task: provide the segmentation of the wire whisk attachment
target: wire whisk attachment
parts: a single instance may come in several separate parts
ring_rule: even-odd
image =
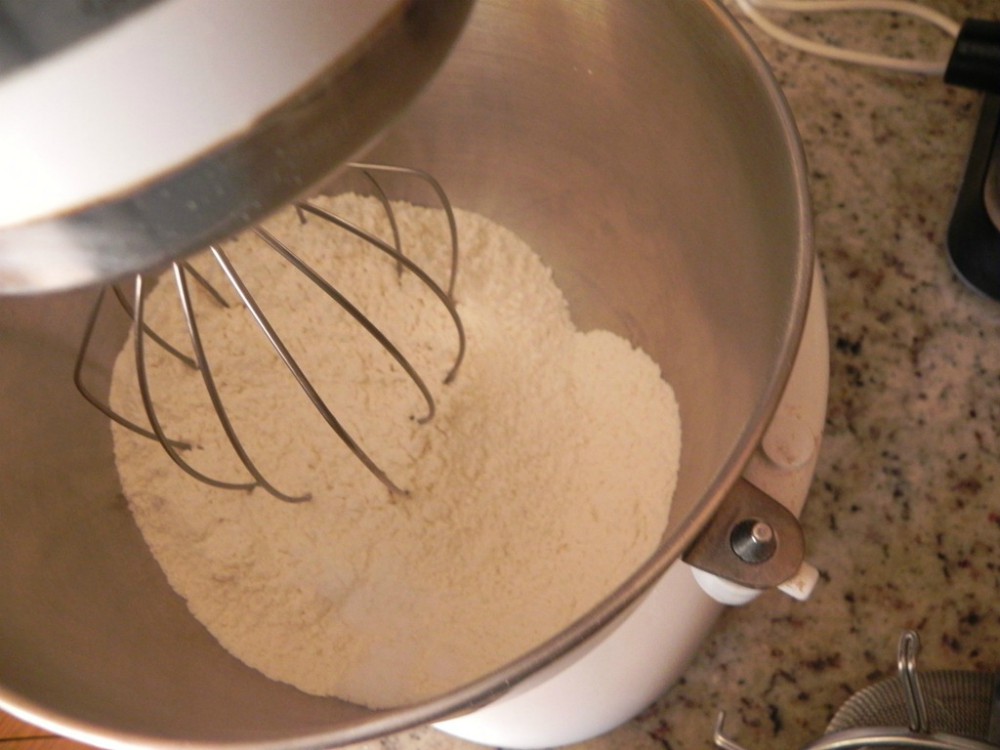
[[[130,295],[117,284],[100,290],[83,332],[74,369],[74,381],[82,396],[115,423],[150,440],[155,440],[178,467],[194,478],[216,488],[247,491],[259,487],[282,501],[293,503],[309,500],[312,495],[287,493],[268,480],[250,454],[225,405],[225,397],[218,386],[208,350],[202,337],[192,296],[193,286],[199,287],[217,306],[243,305],[255,325],[323,420],[352,453],[394,496],[406,494],[334,414],[267,315],[235,264],[220,245],[211,245],[206,252],[227,283],[236,301],[228,302],[225,294],[187,261],[175,262],[159,283],[172,283],[182,312],[190,347],[189,352],[171,343],[147,323],[146,307],[150,283],[141,275],[134,276]],[[403,167],[357,163],[348,167],[363,179],[382,207],[392,236],[389,241],[310,201],[293,204],[300,222],[317,221],[357,237],[395,262],[398,276],[411,275],[427,288],[446,310],[456,332],[456,353],[443,381],[450,384],[459,371],[466,349],[465,331],[454,300],[459,251],[457,227],[451,203],[439,183],[427,172]],[[160,347],[184,366],[199,373],[210,404],[227,441],[248,476],[242,481],[223,480],[194,466],[186,456],[193,444],[167,434],[148,375],[149,346]],[[394,210],[380,179],[389,174],[420,181],[431,188],[447,219],[450,242],[447,279],[444,287],[404,252]],[[84,381],[84,371],[110,295],[130,319],[136,378],[146,424],[129,418],[95,395]],[[396,363],[421,394],[426,413],[414,418],[419,424],[431,420],[435,413],[435,400],[425,380],[389,336],[327,278],[291,248],[287,242],[260,225],[250,230],[285,263],[292,267],[355,321]]]

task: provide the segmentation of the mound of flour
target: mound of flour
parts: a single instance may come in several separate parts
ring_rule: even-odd
[[[134,516],[156,560],[192,612],[228,651],[266,675],[310,692],[381,708],[420,700],[481,676],[551,637],[609,593],[652,552],[665,528],[680,455],[680,424],[674,396],[650,358],[610,332],[574,330],[565,301],[538,257],[512,233],[474,214],[457,212],[462,254],[456,296],[468,339],[468,354],[454,383],[441,384],[456,353],[456,332],[443,307],[416,279],[369,246],[289,211],[266,226],[322,272],[395,341],[429,383],[438,404],[435,419],[422,425],[423,399],[395,362],[349,317],[255,238],[247,236],[225,246],[240,273],[330,406],[369,454],[409,494],[393,496],[343,446],[291,380],[241,306],[220,307],[192,283],[199,324],[212,368],[237,430],[266,477],[285,492],[311,493],[311,501],[286,505],[263,491],[219,490],[200,483],[176,468],[157,444],[114,425],[115,460]],[[221,479],[246,480],[209,405],[199,375],[147,340],[150,386],[167,433],[194,446],[183,454],[197,467]],[[407,253],[444,283],[450,249],[443,212],[398,205],[398,220]],[[172,284],[162,279],[147,303],[150,326],[180,347],[190,351]],[[143,421],[130,347],[116,360],[111,397],[114,407]],[[320,203],[383,236],[390,236],[378,203],[347,194]]]

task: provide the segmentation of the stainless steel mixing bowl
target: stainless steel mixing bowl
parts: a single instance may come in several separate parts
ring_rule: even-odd
[[[235,744],[250,747],[315,747],[355,741],[432,720],[487,702],[586,640],[636,600],[691,543],[738,477],[776,404],[800,336],[813,265],[803,163],[794,127],[776,84],[752,46],[724,10],[711,1],[601,3],[572,0],[526,3],[480,0],[457,48],[430,89],[367,158],[425,168],[439,178],[456,205],[483,213],[518,232],[550,263],[580,327],[601,326],[625,335],[656,358],[678,395],[684,424],[682,469],[670,525],[657,552],[607,599],[565,631],[497,672],[422,704],[381,711],[302,694],[242,666],[219,647],[172,593],[130,518],[113,469],[109,424],[78,397],[71,383],[72,360],[90,293],[0,302],[0,423],[6,427],[0,470],[0,705],[51,728],[100,745]]]

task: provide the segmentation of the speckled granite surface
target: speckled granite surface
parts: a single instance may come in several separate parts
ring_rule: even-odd
[[[916,628],[922,636],[921,664],[929,668],[1000,669],[1000,304],[977,297],[953,277],[943,247],[948,219],[976,120],[978,96],[931,80],[886,74],[811,58],[779,46],[752,32],[786,92],[800,129],[809,163],[817,248],[827,278],[832,368],[828,421],[816,478],[803,518],[810,558],[823,577],[811,601],[802,605],[774,592],[743,608],[726,612],[681,682],[640,716],[614,732],[580,746],[589,750],[612,748],[708,749],[716,711],[728,711],[727,731],[749,750],[798,748],[821,735],[834,710],[854,691],[894,671],[895,645],[901,629]],[[879,50],[913,50],[933,58],[947,53],[948,39],[924,24],[863,14],[850,17],[794,19],[791,26],[805,33]],[[385,750],[456,750],[474,747],[426,728],[366,745]],[[931,4],[952,16],[1000,18],[995,0],[940,0]]]

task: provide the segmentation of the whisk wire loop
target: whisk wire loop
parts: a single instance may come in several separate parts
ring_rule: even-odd
[[[145,323],[143,323],[143,332],[168,352],[192,369],[197,369],[197,364],[194,358],[182,352]],[[189,262],[179,262],[185,272],[197,281],[203,290],[207,292],[214,301],[222,307],[226,308],[231,307],[222,294],[199,272]],[[123,290],[117,285],[112,285],[112,289],[118,301],[127,314],[133,321],[135,320],[134,305],[129,300]]]
[[[290,495],[279,490],[265,478],[251,458],[242,443],[229,417],[214,379],[202,341],[193,308],[187,282],[185,265],[174,263],[173,268],[178,294],[198,366],[206,389],[216,414],[231,446],[242,464],[256,481],[256,484],[236,484],[212,480],[214,486],[235,488],[260,486],[276,497],[287,502],[300,502],[310,499],[309,495]]]
[[[118,286],[109,287],[132,322],[136,381],[149,429],[119,413],[96,397],[84,382],[83,373],[108,288],[99,293],[84,332],[74,368],[74,382],[84,398],[115,423],[143,437],[157,441],[175,464],[199,481],[218,488],[244,490],[259,487],[285,502],[302,502],[311,496],[287,494],[269,482],[244,446],[225,407],[199,331],[189,280],[195,280],[217,306],[231,307],[225,296],[201,273],[185,260],[173,263],[172,272],[192,351],[193,357],[152,329],[145,320],[146,282],[141,275],[135,277],[132,299]],[[453,323],[457,334],[457,352],[443,383],[453,382],[465,355],[466,334],[454,300],[458,263],[458,235],[454,211],[441,185],[430,174],[412,168],[373,164],[351,164],[365,178],[384,211],[392,234],[392,244],[308,201],[293,205],[301,221],[305,222],[308,214],[350,233],[393,258],[399,275],[410,272],[441,301]],[[253,481],[233,482],[211,477],[188,462],[180,452],[192,449],[191,443],[168,437],[159,417],[148,374],[146,347],[150,340],[188,367],[199,371],[209,399],[228,442]],[[377,176],[389,174],[415,178],[430,186],[446,216],[450,235],[450,267],[446,289],[404,253],[399,226],[391,202]],[[240,301],[319,414],[355,457],[394,495],[407,495],[357,442],[334,415],[278,334],[223,249],[214,244],[208,250]],[[325,278],[264,227],[253,230],[260,239],[346,311],[395,360],[421,393],[427,406],[426,414],[415,419],[421,423],[431,420],[436,409],[432,392],[411,363],[383,332]]]
[[[182,352],[154,330],[143,321],[142,326],[143,334],[153,340],[166,351],[182,362],[192,370],[197,369],[197,364],[194,358]],[[128,316],[135,322],[136,316],[134,303],[129,300],[119,285],[112,285],[112,290],[120,305]]]
[[[375,177],[372,170],[361,168],[360,172],[367,180],[375,196],[379,201],[388,220],[393,238],[393,244],[397,252],[403,254],[401,236],[395,214],[390,201],[380,182]],[[397,273],[400,277],[404,270],[403,264],[398,259],[396,263]],[[448,296],[452,296],[450,290]]]
[[[211,246],[210,250],[236,291],[242,301],[282,361],[294,377],[301,388],[330,427],[364,465],[373,474],[394,494],[406,494],[406,492],[393,482],[388,476],[361,447],[333,414],[279,336],[224,252],[218,246]]]
[[[135,331],[134,342],[136,371],[140,394],[147,418],[157,441],[177,466],[196,479],[212,486],[228,489],[251,490],[256,484],[228,482],[214,478],[198,470],[183,458],[166,435],[158,416],[151,390],[146,366],[145,345],[145,328],[143,324],[145,302],[144,279],[138,274],[135,278],[134,297]],[[178,263],[173,265],[179,292],[182,296],[182,304],[190,305],[182,271]],[[193,342],[197,337],[196,328],[192,334]],[[202,371],[204,377],[207,367]]]
[[[434,192],[446,216],[450,235],[450,269],[448,282],[445,292],[448,299],[452,300],[454,296],[459,264],[459,247],[457,225],[453,208],[447,194],[438,180],[429,173],[415,168],[390,165],[358,162],[350,165],[366,174],[374,183],[378,181],[372,176],[376,173],[404,175],[418,179],[427,184]],[[383,192],[379,186],[376,192]]]
[[[146,438],[156,440],[158,436],[152,431],[145,428],[115,411],[107,404],[95,396],[85,383],[83,377],[83,371],[108,287],[100,289],[86,323],[74,366],[74,384],[81,395],[94,407],[114,422]],[[190,443],[174,440],[168,440],[170,444],[177,449],[186,450],[191,448]]]
[[[424,381],[412,365],[401,352],[378,327],[328,281],[302,260],[286,245],[260,226],[253,231],[281,256],[303,274],[341,307],[381,345],[403,369],[420,391],[426,403],[427,413],[416,420],[421,423],[426,423],[433,418],[436,408],[432,394]]]
[[[368,242],[400,263],[430,289],[445,307],[455,326],[458,341],[456,359],[443,381],[445,384],[452,382],[459,369],[465,353],[466,343],[464,327],[452,297],[422,268],[386,242],[343,218],[324,209],[309,203],[297,204],[301,209],[333,224]]]

